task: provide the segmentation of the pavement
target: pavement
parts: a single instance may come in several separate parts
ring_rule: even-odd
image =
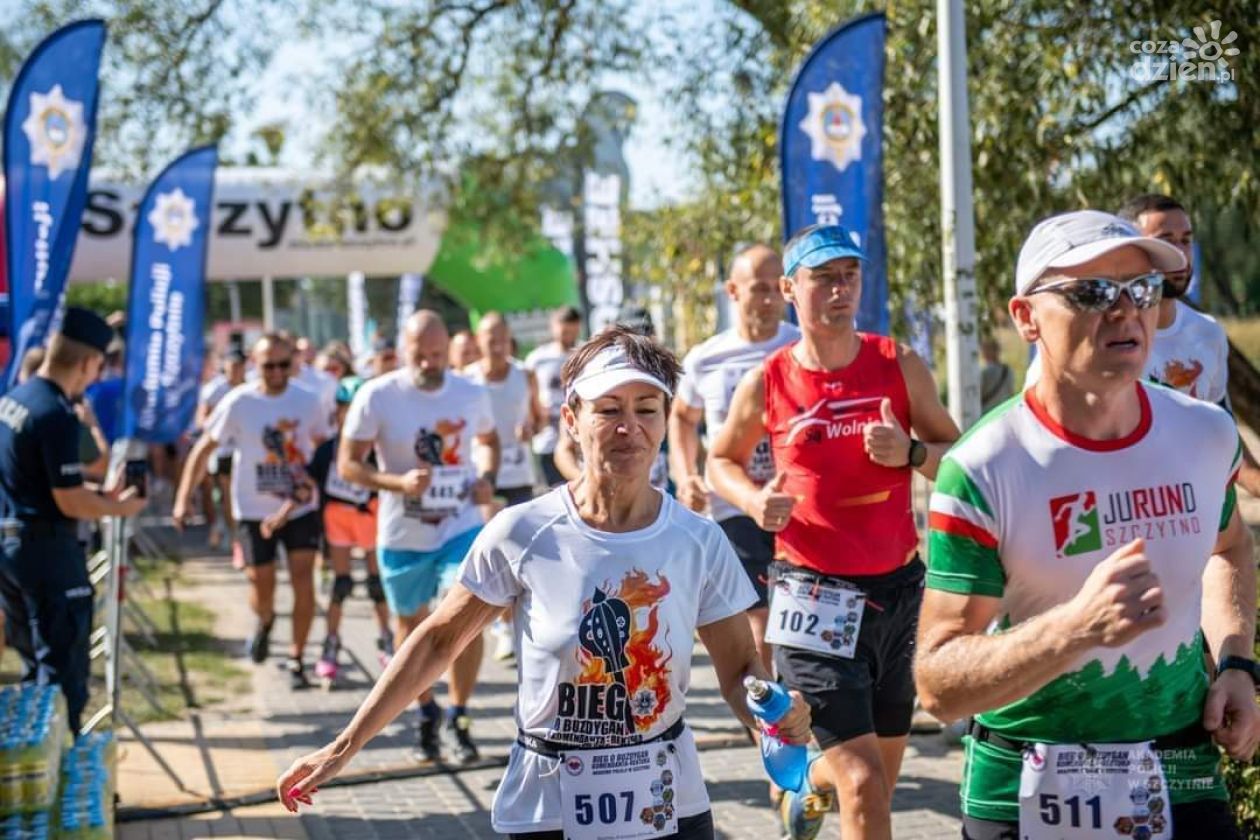
[[[119,840],[173,840],[214,837],[371,840],[408,837],[491,838],[490,807],[515,730],[512,713],[516,692],[516,671],[487,658],[473,704],[474,732],[485,758],[482,766],[456,770],[421,767],[408,756],[414,731],[410,715],[393,723],[357,757],[345,776],[355,784],[321,788],[313,807],[294,817],[282,809],[271,794],[276,776],[297,757],[329,741],[362,702],[380,670],[376,655],[374,619],[361,587],[346,605],[342,682],[335,690],[290,691],[282,665],[289,635],[287,586],[281,581],[271,660],[257,667],[241,656],[242,667],[253,669],[250,692],[213,708],[193,710],[184,720],[144,725],[142,730],[182,781],[181,791],[130,732],[120,734]],[[722,701],[704,649],[696,645],[687,715],[701,749],[701,763],[720,837],[774,839],[780,832],[767,802],[767,785],[758,754],[747,742]],[[939,734],[913,734],[894,799],[893,836],[910,840],[959,836],[958,787],[962,751],[945,745]],[[204,548],[204,531],[186,542],[179,599],[195,600],[217,612],[217,634],[240,650],[253,625],[244,575]],[[316,660],[324,625],[318,618],[306,658]],[[838,833],[838,822],[829,817],[828,834]]]

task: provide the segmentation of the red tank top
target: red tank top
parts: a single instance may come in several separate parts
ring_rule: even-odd
[[[861,344],[855,359],[842,369],[831,371],[806,370],[792,356],[793,343],[778,350],[765,362],[764,387],[767,425],[777,472],[786,472],[784,491],[798,497],[788,526],[776,535],[777,558],[830,575],[879,575],[901,567],[919,543],[911,512],[911,468],[886,468],[871,461],[864,448],[863,428],[880,420],[882,398],[890,398],[892,410],[904,429],[909,429],[909,397],[897,357],[897,344],[887,337],[858,332]]]

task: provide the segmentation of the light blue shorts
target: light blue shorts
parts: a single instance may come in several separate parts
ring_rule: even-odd
[[[433,600],[441,586],[445,588],[454,584],[459,567],[481,528],[477,526],[456,536],[440,547],[430,551],[381,548],[379,552],[382,585],[390,611],[397,616],[413,616]]]

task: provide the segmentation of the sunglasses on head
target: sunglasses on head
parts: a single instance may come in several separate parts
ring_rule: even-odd
[[[1164,275],[1158,272],[1151,272],[1122,280],[1098,277],[1071,278],[1053,282],[1030,291],[1029,295],[1045,292],[1054,292],[1064,298],[1073,309],[1088,312],[1106,312],[1118,303],[1122,294],[1126,292],[1137,309],[1148,309],[1159,303],[1162,298]]]
[[[263,369],[268,371],[275,370],[288,370],[291,366],[291,359],[282,361],[264,362],[261,366]]]

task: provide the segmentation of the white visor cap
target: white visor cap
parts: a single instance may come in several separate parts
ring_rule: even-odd
[[[672,398],[672,390],[658,377],[635,366],[621,344],[614,344],[601,350],[592,357],[580,371],[568,389],[568,395],[576,394],[583,400],[593,400],[603,396],[619,386],[632,382],[642,382],[656,387]]]

